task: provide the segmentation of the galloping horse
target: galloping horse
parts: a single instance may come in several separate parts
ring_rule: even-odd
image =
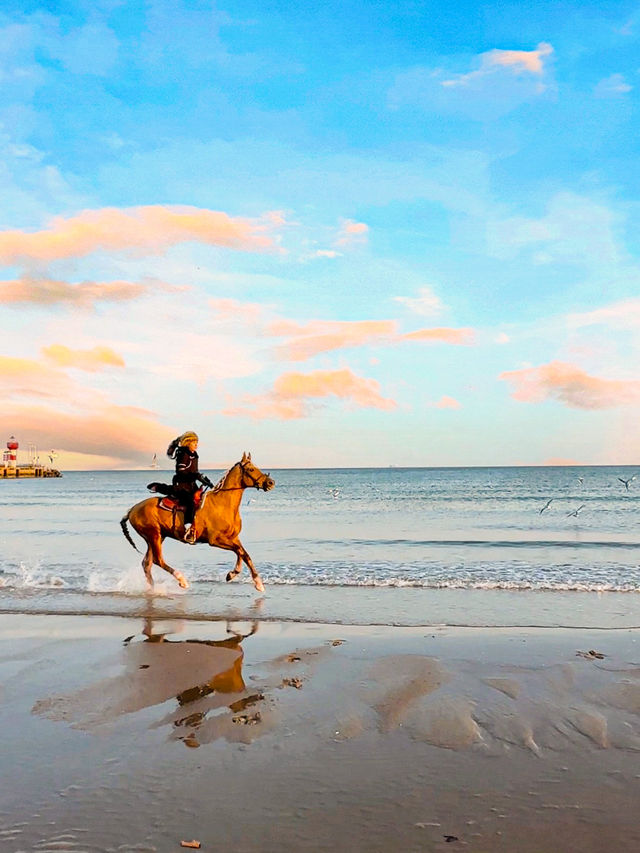
[[[264,592],[264,585],[249,555],[238,538],[242,525],[239,509],[244,489],[251,487],[269,492],[275,485],[274,480],[257,468],[251,461],[251,454],[244,453],[241,461],[232,466],[229,470],[211,490],[205,492],[202,503],[195,517],[196,542],[206,542],[212,546],[233,551],[236,555],[236,564],[226,577],[227,582],[232,580],[240,573],[243,560],[250,570],[255,588],[260,592]],[[151,497],[133,506],[120,521],[124,535],[134,548],[138,550],[127,529],[127,520],[146,543],[147,547],[142,564],[148,584],[153,587],[151,568],[154,563],[174,576],[181,588],[187,589],[189,584],[181,572],[168,565],[162,557],[162,542],[167,537],[182,541],[184,534],[184,513],[162,507],[162,498]]]

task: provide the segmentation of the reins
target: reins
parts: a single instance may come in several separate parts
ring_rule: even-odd
[[[238,462],[233,465],[223,474],[218,483],[209,489],[205,490],[204,498],[208,494],[216,494],[220,492],[238,490],[243,490],[250,487],[260,488],[258,481],[246,469],[242,462]],[[236,465],[240,467],[242,473],[252,481],[252,486],[247,486],[242,485],[231,487],[224,487],[223,484],[227,476]]]

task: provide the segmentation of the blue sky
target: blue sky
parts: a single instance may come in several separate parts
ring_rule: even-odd
[[[142,465],[174,435],[188,428],[199,431],[204,463],[230,464],[246,449],[264,466],[542,464],[552,462],[633,464],[640,460],[640,441],[629,427],[640,411],[640,316],[638,118],[640,7],[637,3],[446,4],[425,2],[292,4],[275,2],[9,2],[0,11],[0,320],[6,332],[0,345],[3,431],[59,452],[62,467],[126,467]]]

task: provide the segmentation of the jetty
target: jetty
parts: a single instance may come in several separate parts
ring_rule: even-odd
[[[0,469],[0,479],[18,479],[29,478],[52,477],[62,477],[62,473],[57,469],[48,466],[40,465],[33,466],[29,465],[23,465],[12,467],[3,465]]]
[[[7,442],[0,467],[0,479],[46,478],[51,477],[62,477],[61,472],[57,469],[41,463],[35,445],[29,445],[29,461],[25,464],[17,464],[17,454],[20,443],[12,435]],[[51,451],[49,458],[53,460],[56,455],[55,451]]]

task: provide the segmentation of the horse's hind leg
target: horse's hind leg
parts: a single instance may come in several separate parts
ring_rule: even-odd
[[[154,563],[172,575],[173,575],[181,588],[185,589],[189,588],[189,583],[181,572],[168,565],[164,560],[162,553],[162,540],[160,534],[151,541],[150,546],[152,550]]]
[[[153,586],[153,580],[152,575],[151,568],[153,564],[153,554],[151,545],[148,541],[147,546],[147,550],[144,556],[142,563],[142,567],[148,584],[151,589]]]

